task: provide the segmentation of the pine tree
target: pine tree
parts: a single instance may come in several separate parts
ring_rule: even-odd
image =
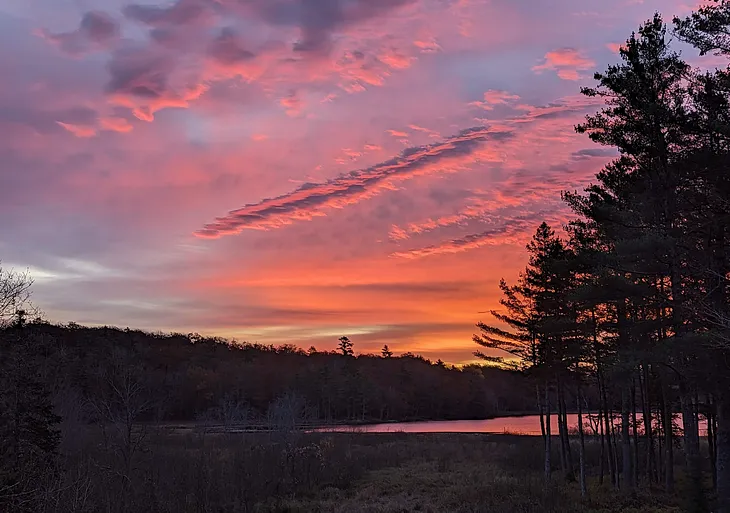
[[[730,234],[730,178],[727,171],[730,160],[730,70],[717,70],[713,72],[695,75],[691,83],[692,119],[687,128],[695,137],[695,150],[686,160],[685,165],[692,175],[694,187],[689,190],[688,196],[694,207],[687,216],[692,232],[689,262],[695,285],[691,311],[701,326],[696,344],[705,349],[697,358],[697,377],[704,382],[707,392],[707,406],[708,426],[712,429],[712,420],[717,419],[717,430],[708,429],[709,448],[718,500],[718,511],[730,513],[730,392],[726,356],[730,350],[730,308],[729,304],[730,248],[727,241]],[[685,19],[674,18],[675,32],[680,39],[695,46],[701,55],[712,52],[717,54],[730,56],[730,2],[717,1],[698,10]]]
[[[665,23],[658,14],[630,37],[620,53],[623,62],[595,75],[599,87],[583,89],[583,95],[603,97],[608,106],[576,128],[579,133],[587,133],[596,143],[618,147],[621,156],[597,175],[599,183],[588,189],[588,195],[579,199],[568,194],[567,199],[576,212],[590,219],[602,237],[609,241],[613,258],[605,261],[624,296],[610,298],[615,317],[615,331],[622,402],[622,455],[624,484],[631,489],[634,475],[629,434],[629,409],[634,371],[637,367],[637,356],[647,345],[638,341],[636,323],[641,321],[647,305],[642,299],[652,295],[648,288],[658,285],[668,290],[662,299],[668,303],[671,323],[670,338],[663,341],[661,359],[668,364],[674,363],[672,358],[686,341],[684,337],[688,330],[683,284],[686,255],[680,242],[683,235],[683,208],[682,195],[689,182],[680,165],[691,147],[691,140],[685,130],[687,122],[685,78],[690,68],[668,46]],[[688,405],[693,391],[686,375],[680,375],[682,405]],[[684,415],[686,433],[697,432],[691,413]],[[671,466],[667,465],[666,485],[672,487]],[[692,455],[698,447],[690,441],[685,448]],[[667,450],[671,450],[672,443],[666,443]],[[699,474],[696,464],[692,473]]]
[[[347,336],[343,336],[338,339],[339,344],[338,345],[338,349],[343,356],[354,356],[353,344]]]
[[[577,366],[576,354],[580,347],[574,307],[569,297],[575,282],[571,263],[572,255],[563,242],[546,223],[541,223],[527,248],[530,257],[528,265],[515,286],[508,285],[503,279],[500,283],[503,297],[500,302],[505,311],[490,311],[491,315],[508,329],[482,323],[476,324],[481,333],[473,337],[473,341],[484,348],[503,351],[511,355],[511,360],[477,351],[475,356],[491,362],[514,367],[536,378],[538,402],[545,448],[545,477],[549,478],[551,470],[551,387],[555,387],[555,403],[557,407],[561,452],[561,466],[567,479],[573,479],[572,459],[568,439],[566,392],[574,370]]]

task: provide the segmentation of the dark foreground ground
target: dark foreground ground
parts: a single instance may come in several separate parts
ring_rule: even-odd
[[[65,482],[59,484],[60,495],[53,506],[42,511],[207,513],[296,512],[389,513],[420,512],[651,512],[686,511],[682,498],[681,469],[678,465],[678,493],[673,497],[645,485],[633,496],[612,490],[608,484],[598,486],[598,468],[590,467],[589,499],[581,501],[578,484],[565,482],[557,468],[550,484],[543,484],[542,438],[507,435],[455,434],[269,433],[231,434],[190,433],[183,435],[159,431],[146,433],[127,461],[124,448],[110,438],[98,438],[91,444],[89,436],[63,462]],[[598,444],[591,445],[586,459],[598,462]],[[552,461],[559,463],[557,453]]]
[[[687,505],[682,504],[681,491],[675,496],[668,496],[661,491],[645,487],[634,495],[626,496],[611,489],[609,485],[599,486],[597,475],[591,477],[588,500],[581,500],[578,484],[565,482],[558,469],[549,485],[545,485],[542,472],[542,440],[538,437],[466,434],[440,434],[404,435],[375,434],[351,436],[345,443],[351,444],[352,457],[364,462],[367,469],[343,486],[326,485],[311,492],[269,499],[258,504],[255,511],[278,512],[398,513],[409,512],[655,512],[684,511]],[[591,468],[591,474],[597,474],[597,469]]]

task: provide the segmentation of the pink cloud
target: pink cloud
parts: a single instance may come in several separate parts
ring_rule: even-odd
[[[555,71],[561,79],[575,81],[582,78],[579,72],[585,70],[595,68],[595,62],[585,56],[577,50],[572,48],[561,48],[561,49],[550,51],[545,54],[543,63],[533,67],[532,70],[537,73],[541,73],[547,70]]]
[[[422,127],[418,125],[412,124],[408,125],[408,127],[414,131],[423,133],[427,135],[431,138],[439,138],[443,137],[437,132],[428,128]]]
[[[512,94],[505,91],[497,90],[489,90],[484,93],[482,101],[471,102],[470,105],[477,106],[485,110],[493,110],[495,105],[505,105],[511,103],[520,99],[520,96]]]
[[[456,214],[452,214],[434,218],[430,218],[424,221],[409,224],[403,227],[393,225],[389,233],[389,238],[394,241],[399,241],[407,239],[414,235],[421,234],[441,228],[456,225],[471,220],[482,218],[488,213],[496,210],[505,204],[493,200],[480,198],[474,198],[469,206]]]
[[[422,39],[416,40],[412,43],[424,53],[432,53],[440,51],[441,47],[434,37],[431,37]]]
[[[606,46],[610,51],[614,53],[618,53],[622,49],[624,45],[621,43],[617,43],[611,42],[613,43],[607,43]]]
[[[484,127],[466,130],[441,142],[406,150],[398,157],[363,170],[354,171],[323,183],[306,184],[290,193],[245,206],[215,220],[196,232],[197,237],[214,238],[238,233],[245,229],[272,229],[288,225],[296,221],[306,220],[325,215],[326,210],[352,204],[391,188],[393,180],[404,180],[420,174],[444,171],[451,165],[471,160],[479,145],[491,139],[498,140],[509,136],[508,132],[494,131]]]
[[[289,94],[279,100],[280,105],[284,108],[287,114],[292,117],[300,115],[304,107],[304,102],[296,91],[290,91]]]
[[[96,136],[97,133],[95,128],[93,127],[68,123],[57,121],[57,124],[75,136],[81,138],[90,138]]]
[[[572,190],[586,186],[594,174],[615,152],[599,148],[584,148],[580,138],[571,128],[587,112],[595,109],[600,104],[594,99],[579,97],[568,97],[544,106],[521,106],[524,114],[503,120],[504,128],[514,131],[514,136],[493,147],[495,152],[503,157],[506,166],[513,170],[506,178],[492,184],[490,189],[473,193],[460,210],[433,215],[423,220],[391,226],[389,240],[399,243],[434,231],[432,238],[446,228],[459,229],[478,223],[490,226],[488,230],[456,238],[450,237],[446,241],[394,253],[397,257],[410,259],[446,253],[459,253],[489,245],[496,245],[521,243],[533,226],[526,223],[525,212],[537,212],[549,218],[562,219],[566,211],[559,199],[562,190]],[[533,174],[527,171],[532,168],[539,170]]]
[[[392,69],[402,70],[410,67],[414,59],[400,52],[395,48],[391,47],[381,53],[378,57],[379,60]]]
[[[502,226],[479,233],[470,235],[460,238],[450,240],[434,245],[402,252],[396,252],[391,255],[397,258],[416,259],[441,255],[459,253],[487,246],[520,244],[527,242],[538,223],[545,220],[553,224],[559,224],[565,217],[551,218],[548,212],[538,212],[502,220]]]
[[[398,138],[403,138],[408,137],[408,133],[402,131],[392,130],[387,130],[386,132],[392,136]]]
[[[133,126],[129,122],[127,119],[120,117],[115,117],[111,116],[109,117],[103,117],[99,119],[99,123],[102,129],[123,133],[129,132],[133,130]]]

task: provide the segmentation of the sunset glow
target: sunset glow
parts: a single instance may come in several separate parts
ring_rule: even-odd
[[[453,363],[472,362],[474,324],[498,306],[500,277],[513,281],[526,262],[524,245],[542,220],[559,227],[569,216],[559,192],[584,188],[614,153],[574,133],[573,126],[598,108],[597,100],[580,96],[580,86],[592,84],[592,74],[613,62],[624,38],[654,11],[686,16],[697,4],[683,0],[247,0],[150,0],[150,5],[101,0],[88,12],[80,4],[50,0],[9,0],[0,5],[0,257],[4,266],[30,270],[35,279],[33,299],[51,321],[210,334],[257,342],[332,349],[343,334],[353,340],[356,352],[376,352],[386,342],[396,354],[409,351]]]

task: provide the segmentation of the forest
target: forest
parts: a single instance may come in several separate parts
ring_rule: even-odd
[[[350,343],[341,351],[304,351],[293,346],[275,347],[204,338],[194,335],[158,334],[104,327],[58,326],[42,323],[29,323],[6,329],[3,335],[4,348],[19,360],[30,354],[41,353],[41,359],[22,362],[32,367],[9,367],[4,374],[9,378],[13,372],[43,376],[40,386],[52,392],[51,401],[64,419],[87,404],[107,400],[123,383],[138,390],[125,407],[136,411],[134,421],[204,421],[258,425],[266,424],[278,406],[296,408],[295,420],[299,425],[439,419],[473,419],[536,409],[529,383],[516,371],[472,365],[460,368],[430,362],[416,355],[355,355]],[[94,413],[79,411],[79,421],[91,421]]]
[[[661,483],[668,492],[675,486],[675,449],[681,436],[682,457],[695,511],[708,511],[700,434],[700,419],[704,420],[711,486],[717,494],[718,512],[730,509],[730,390],[728,376],[730,312],[728,300],[730,183],[727,167],[730,162],[730,70],[699,71],[691,68],[670,45],[678,40],[692,45],[702,54],[730,55],[730,4],[722,1],[700,9],[687,19],[675,19],[672,39],[659,13],[638,29],[619,50],[622,62],[594,75],[596,86],[582,89],[582,95],[604,99],[605,107],[575,128],[597,144],[616,148],[619,156],[603,168],[584,192],[563,192],[563,199],[575,217],[558,232],[543,222],[527,247],[530,263],[514,284],[502,281],[502,310],[492,312],[494,324],[481,323],[473,340],[483,348],[503,350],[517,358],[516,367],[535,380],[543,424],[545,478],[552,472],[550,416],[558,415],[560,468],[570,480],[575,472],[565,413],[573,404],[581,417],[585,385],[595,383],[600,399],[601,447],[599,480],[628,491],[647,483]],[[581,492],[586,495],[583,422],[579,420],[578,469]],[[485,359],[501,363],[505,360],[479,353]]]
[[[661,511],[730,512],[730,178],[730,69],[693,69],[678,52],[679,47],[730,57],[730,2],[716,1],[668,25],[658,13],[630,36],[620,50],[620,62],[595,75],[595,86],[582,89],[582,95],[602,99],[606,105],[575,128],[596,144],[617,149],[617,157],[600,170],[586,191],[565,191],[561,197],[572,217],[560,228],[541,223],[527,247],[528,265],[516,279],[501,281],[501,306],[475,328],[476,353],[488,365],[455,367],[407,353],[396,357],[386,345],[380,355],[356,355],[352,341],[343,336],[337,352],[246,344],[199,336],[50,324],[34,318],[25,307],[30,289],[29,276],[10,270],[0,272],[0,311],[6,321],[0,337],[0,440],[0,505],[9,511],[490,511]],[[525,411],[539,411],[543,438],[428,437],[310,434],[304,428],[319,424],[426,419],[472,419]],[[262,432],[212,437],[204,431],[208,423],[250,425]],[[164,425],[187,420],[200,428],[194,435],[178,436]],[[577,430],[568,425],[568,414],[578,413]],[[415,500],[440,488],[447,495]]]

